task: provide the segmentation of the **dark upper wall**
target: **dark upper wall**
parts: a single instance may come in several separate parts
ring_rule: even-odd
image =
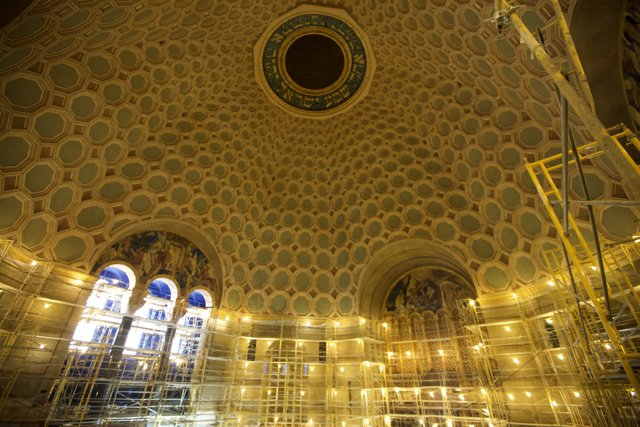
[[[622,36],[626,0],[578,0],[571,16],[571,31],[596,103],[596,111],[598,116],[607,127],[622,123],[633,129],[633,123],[630,114],[623,84],[622,63]]]
[[[626,8],[625,15],[623,39],[623,46],[622,69],[624,81],[624,87],[628,103],[630,116],[637,130],[640,130],[640,3],[629,1]]]
[[[4,27],[11,22],[16,18],[23,12],[32,4],[34,0],[8,0],[3,2],[1,7],[2,13],[0,13],[0,28]]]

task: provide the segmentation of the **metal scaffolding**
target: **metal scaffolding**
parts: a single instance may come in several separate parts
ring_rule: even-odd
[[[559,263],[550,282],[459,302],[456,307],[418,313],[405,312],[377,321],[356,317],[334,319],[264,316],[217,310],[201,325],[167,321],[166,336],[199,343],[194,352],[181,353],[167,343],[155,350],[127,348],[108,327],[100,340],[79,345],[73,338],[77,323],[97,313],[85,307],[97,280],[57,266],[33,271],[30,257],[14,248],[6,250],[0,266],[2,315],[6,322],[21,322],[22,328],[11,331],[4,329],[2,378],[1,419],[15,423],[93,425],[346,426],[493,426],[520,425],[633,426],[640,420],[638,398],[622,368],[622,362],[589,296],[574,293],[557,250],[544,253],[550,264]],[[637,344],[638,332],[637,265],[640,254],[638,243],[630,242],[604,250],[606,263],[611,269],[612,301],[622,342]],[[150,320],[124,314],[120,328],[142,326]],[[15,311],[13,302],[28,296],[23,284],[28,276],[32,302]]]
[[[554,270],[555,282],[572,287],[578,307],[587,305],[595,311],[602,333],[606,335],[632,386],[636,391],[640,390],[640,383],[631,362],[640,359],[637,340],[633,334],[628,337],[622,337],[620,329],[633,330],[639,326],[637,315],[640,300],[636,289],[638,276],[632,255],[635,250],[630,248],[635,242],[613,246],[606,254],[596,253],[597,242],[588,241],[572,215],[567,210],[565,218],[557,211],[556,206],[566,200],[557,184],[557,174],[563,170],[562,155],[557,155],[526,165],[554,225],[558,230],[563,246],[563,251],[552,251],[545,254],[548,265]],[[578,159],[567,162],[568,166],[596,157],[602,154],[598,141],[579,146],[576,155]],[[621,250],[628,258],[617,258]],[[567,225],[567,232],[564,231],[563,220]],[[616,140],[624,135],[616,134]],[[585,329],[585,340],[589,336]],[[580,314],[586,310],[579,309]],[[619,313],[612,317],[613,312]]]

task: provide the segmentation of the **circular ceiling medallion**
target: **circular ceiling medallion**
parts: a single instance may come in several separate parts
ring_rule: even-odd
[[[304,4],[272,23],[255,46],[255,68],[257,80],[271,99],[278,105],[291,113],[307,117],[326,118],[353,106],[357,101],[366,95],[375,69],[375,62],[366,37],[362,31],[348,14],[342,10]]]

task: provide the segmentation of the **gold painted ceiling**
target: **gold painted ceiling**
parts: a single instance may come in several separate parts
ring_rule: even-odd
[[[558,244],[523,164],[560,150],[558,108],[548,78],[511,31],[500,39],[489,21],[494,2],[456,0],[326,1],[321,4],[344,9],[369,37],[378,64],[368,95],[350,110],[324,121],[296,117],[274,105],[260,88],[254,74],[253,47],[269,24],[298,5],[294,1],[132,0],[38,0],[0,33],[0,233],[40,257],[88,270],[97,254],[136,225],[167,223],[195,226],[220,254],[225,292],[221,305],[256,312],[284,312],[325,316],[356,313],[360,273],[374,254],[390,242],[419,237],[451,249],[477,278],[480,293],[528,284],[545,277],[541,251]],[[596,210],[607,239],[624,240],[637,231],[638,212],[622,206]],[[618,176],[605,164],[587,166],[587,179],[596,198],[626,197]],[[519,14],[534,29],[552,14],[544,1],[527,1],[532,6]]]

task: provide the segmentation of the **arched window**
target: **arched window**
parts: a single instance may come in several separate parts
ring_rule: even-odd
[[[65,420],[78,409],[78,405],[87,405],[95,399],[103,399],[104,384],[89,379],[109,376],[114,370],[110,369],[111,359],[117,352],[114,345],[119,334],[126,335],[127,325],[123,324],[124,315],[128,310],[128,305],[132,290],[136,285],[136,275],[130,267],[122,264],[111,264],[104,268],[99,274],[74,332],[67,356],[62,369],[63,378],[54,384],[51,395],[52,402],[56,403],[55,415]]]
[[[175,279],[164,275],[152,277],[141,290],[135,272],[122,261],[116,261],[101,270],[93,286],[74,333],[69,352],[62,368],[61,377],[52,388],[51,401],[56,419],[67,420],[80,413],[100,417],[137,417],[160,413],[183,414],[190,404],[192,397],[191,389],[187,386],[199,364],[205,329],[213,304],[213,297],[205,288],[193,290],[189,295],[180,295],[180,287]],[[176,305],[179,299],[186,304],[178,316]],[[169,261],[164,259],[162,271],[170,271],[166,266]],[[203,278],[198,276],[201,283],[206,284]]]
[[[193,359],[197,354],[202,337],[202,331],[210,315],[212,304],[212,300],[211,296],[207,291],[201,290],[194,290],[189,295],[187,299],[188,304],[185,315],[180,318],[177,324],[176,334],[171,348],[172,358],[175,363],[179,364],[182,358],[187,357],[190,364],[194,363]]]
[[[176,284],[173,280],[166,278],[155,278],[149,285],[147,294],[144,305],[135,312],[136,319],[125,344],[126,349],[124,354],[135,354],[136,352],[148,350],[153,351],[161,351],[167,330],[167,322],[171,321],[178,294],[178,288]]]
[[[132,269],[125,265],[119,264],[113,264],[106,267],[100,272],[99,277],[94,286],[74,333],[70,348],[86,352],[89,343],[113,344],[122,318],[121,313],[126,312],[131,293],[136,283],[136,277]]]

